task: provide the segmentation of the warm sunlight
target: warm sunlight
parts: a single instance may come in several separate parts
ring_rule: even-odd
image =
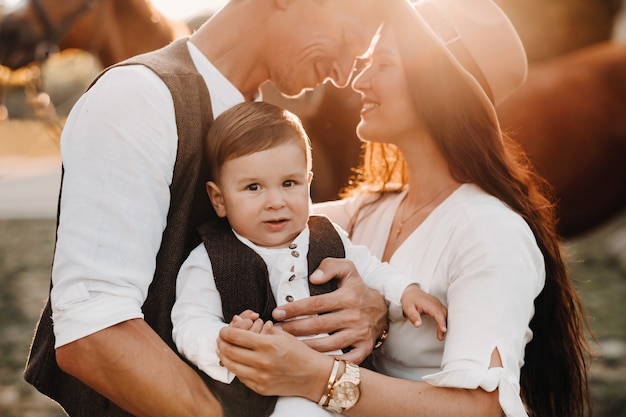
[[[169,17],[177,19],[187,19],[207,9],[213,9],[226,3],[226,0],[205,0],[201,1],[197,0],[152,0],[153,5],[163,13]]]

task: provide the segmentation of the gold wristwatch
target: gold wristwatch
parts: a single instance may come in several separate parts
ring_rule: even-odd
[[[323,408],[335,413],[341,413],[351,408],[356,404],[360,397],[360,370],[359,366],[347,361],[343,361],[345,364],[345,370],[341,377],[333,383],[332,387],[328,395],[328,404]]]

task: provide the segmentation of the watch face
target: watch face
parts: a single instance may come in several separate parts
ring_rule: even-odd
[[[354,383],[350,381],[341,381],[334,386],[332,396],[337,405],[343,408],[349,408],[353,406],[358,401],[360,394],[360,390],[358,386]]]

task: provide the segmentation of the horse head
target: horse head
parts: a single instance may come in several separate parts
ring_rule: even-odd
[[[177,37],[189,34],[188,26],[182,22],[175,22],[168,19],[156,10],[148,0],[24,0],[0,20],[0,64],[15,70],[32,62],[40,62],[46,59],[50,53],[69,48],[85,50],[97,56],[105,67],[135,55],[165,46]]]
[[[52,53],[62,48],[66,37],[79,26],[83,28],[94,28],[93,24],[96,18],[94,12],[97,0],[67,0],[63,1],[45,0],[31,0],[22,2],[0,20],[0,64],[13,69],[22,67],[32,62],[42,62]]]

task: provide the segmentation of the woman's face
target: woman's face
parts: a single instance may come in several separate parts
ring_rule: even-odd
[[[403,65],[394,33],[392,28],[384,28],[378,41],[363,71],[354,79],[352,86],[355,91],[361,94],[362,106],[360,115],[361,119],[357,127],[357,134],[361,140],[372,142],[385,142],[397,144],[405,137],[414,135],[419,128],[415,105],[410,95]]]

